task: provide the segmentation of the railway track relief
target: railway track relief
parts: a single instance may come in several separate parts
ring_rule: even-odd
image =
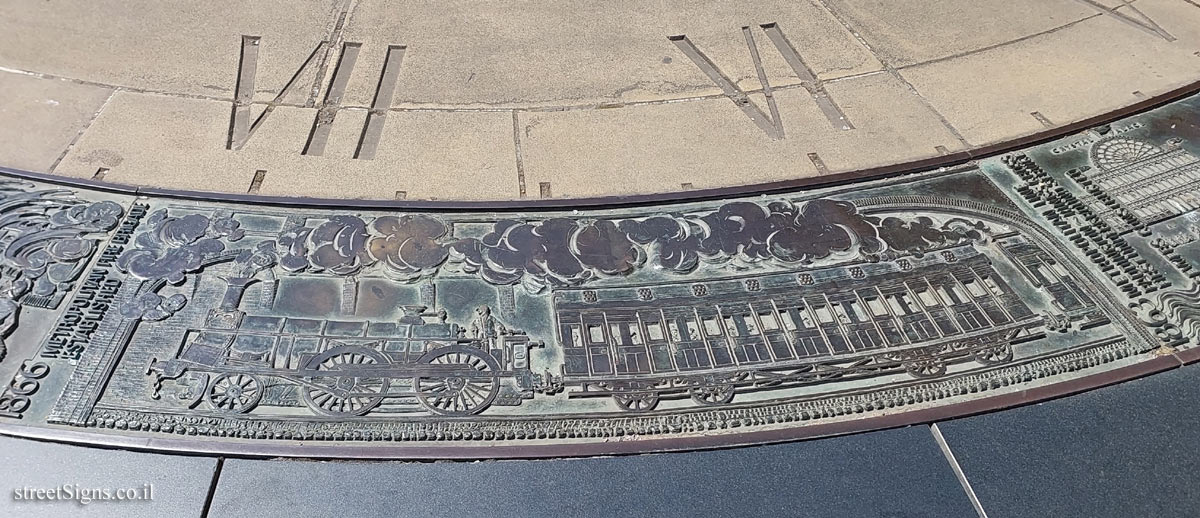
[[[1056,141],[957,168],[772,195],[603,210],[436,212],[311,208],[130,196],[14,178],[0,180],[0,332],[3,344],[0,432],[178,450],[275,455],[414,457],[520,457],[660,451],[783,440],[905,424],[1019,403],[1112,382],[1164,361],[1189,362],[1200,335],[1200,125],[1200,98],[1191,98]]]

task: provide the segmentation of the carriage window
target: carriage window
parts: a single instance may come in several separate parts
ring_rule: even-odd
[[[686,322],[687,328],[687,332],[690,340],[700,340],[702,337],[698,324],[695,320],[689,320]]]
[[[872,297],[864,299],[866,302],[873,316],[878,317],[885,316],[889,313],[884,303],[879,297]]]
[[[1060,281],[1055,274],[1044,264],[1039,264],[1036,268],[1039,273],[1043,279],[1050,283],[1056,283]]]
[[[814,313],[816,313],[818,320],[822,323],[828,324],[834,322],[834,318],[828,307],[824,305],[820,305],[813,308]]]
[[[928,290],[922,290],[917,292],[917,295],[921,302],[927,307],[933,307],[938,305],[938,302],[936,298],[933,293]]]
[[[721,331],[720,326],[717,321],[714,317],[704,317],[703,320],[704,329],[708,335],[713,336],[720,335]]]
[[[956,284],[951,287],[951,290],[959,301],[963,302],[967,302],[971,300],[971,297],[966,293],[961,285]]]
[[[588,325],[587,328],[588,332],[588,336],[589,342],[594,343],[604,343],[604,336],[602,327],[599,325]]]
[[[861,321],[866,319],[866,316],[864,312],[862,307],[858,301],[850,301],[843,303],[843,304],[848,312],[852,314],[857,320]]]
[[[968,279],[963,283],[969,293],[974,297],[982,297],[987,295],[987,292],[983,286],[979,283],[972,279]]]
[[[565,343],[572,347],[582,347],[582,336],[581,338],[579,327],[575,325],[568,325],[563,328],[565,336]]]
[[[760,334],[758,326],[755,321],[752,315],[745,315],[741,317],[746,326],[747,330],[747,334],[750,336],[756,336]]]
[[[658,321],[645,322],[648,339],[658,341],[663,340],[664,336],[662,326]]]
[[[625,343],[625,338],[621,332],[618,324],[610,324],[610,335],[615,345],[629,345]]]
[[[797,330],[797,326],[792,316],[792,311],[785,310],[781,310],[779,314],[784,328],[789,331],[793,331]]]
[[[642,345],[643,343],[639,330],[631,324],[629,324],[630,328],[629,330],[630,334],[630,341],[632,345]]]
[[[726,316],[724,318],[726,330],[729,335],[735,337],[740,336],[738,327],[736,325],[732,316]]]
[[[670,336],[671,341],[675,342],[679,342],[683,340],[680,331],[677,321],[673,320],[668,320],[667,323],[668,329]]]
[[[806,328],[811,329],[816,327],[815,323],[809,313],[802,307],[796,309],[801,318],[802,323]]]
[[[766,331],[774,331],[780,329],[778,321],[772,311],[759,312],[759,317],[761,321],[763,329]]]
[[[851,320],[847,313],[846,303],[834,303],[832,307],[838,321],[843,324],[847,324],[851,322]]]
[[[991,292],[996,296],[1000,296],[1004,295],[1004,291],[999,284],[995,282],[996,281],[989,276],[985,275],[982,278],[984,283]]]
[[[955,299],[952,297],[950,295],[945,287],[946,286],[939,286],[935,289],[937,289],[937,294],[942,298],[940,299],[949,303],[953,303]]]
[[[912,302],[907,293],[896,293],[888,297],[889,304],[891,305],[895,313],[900,314],[909,314],[913,313],[912,309]]]

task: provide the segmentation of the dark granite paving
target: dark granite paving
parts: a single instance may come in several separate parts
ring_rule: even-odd
[[[4,494],[0,501],[0,517],[100,517],[119,516],[123,518],[200,516],[209,491],[218,459],[212,458],[162,455],[91,448],[0,437],[0,489]],[[88,504],[83,494],[95,495],[98,491],[128,489],[142,490],[146,484],[151,484],[150,500],[128,501],[102,501],[93,495]],[[56,500],[31,500],[26,490],[54,490]]]
[[[545,461],[436,462],[331,462],[229,459],[224,462],[207,514],[212,517],[335,516],[693,516],[972,517],[977,515],[927,427],[919,426],[838,438],[728,450],[658,455]],[[1193,453],[1200,436],[1200,366],[1190,366],[1063,399],[937,424],[988,517],[1200,517],[1200,456]],[[0,516],[202,516],[216,459],[118,451],[0,438],[0,463],[5,497],[0,503]],[[154,502],[93,502],[85,506],[70,502],[21,502],[14,499],[13,490],[74,485],[101,488],[139,487],[154,483]]]
[[[552,517],[585,516],[667,517],[675,516],[936,517],[971,517],[976,513],[926,427],[920,426],[832,439],[730,450],[642,456],[545,461],[499,461],[472,463],[320,462],[228,460],[225,464],[211,508],[211,517],[295,517],[300,510],[307,516],[477,516]]]
[[[1082,394],[1025,407],[938,424],[989,518],[1024,517],[1200,517],[1200,456],[1196,452],[1200,434],[1200,365],[1194,365]]]

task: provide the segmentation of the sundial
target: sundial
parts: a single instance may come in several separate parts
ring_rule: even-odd
[[[1192,182],[1200,177],[1195,124],[1165,130],[1161,121],[1188,120],[1198,101],[1189,97],[1081,134],[955,167],[775,194],[606,208],[448,211],[404,207],[289,205],[284,201],[138,194],[13,170],[3,185],[7,387],[3,395],[5,432],[50,437],[64,432],[100,443],[187,451],[333,457],[453,457],[558,456],[671,450],[776,441],[887,427],[1026,401],[1030,392],[1046,395],[1116,381],[1122,374],[1192,357],[1196,295]],[[1063,145],[1080,137],[1094,142],[1083,146]]]
[[[840,0],[657,3],[442,2],[435,5],[341,0],[170,5],[15,1],[0,7],[0,92],[0,329],[0,435],[207,458],[468,460],[589,457],[758,446],[923,425],[1055,399],[1179,367],[1200,360],[1200,122],[1200,9],[1188,0],[897,3]],[[979,513],[984,509],[937,426],[932,434]]]

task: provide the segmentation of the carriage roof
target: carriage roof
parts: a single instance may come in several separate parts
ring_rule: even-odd
[[[928,274],[932,270],[939,274],[951,275],[989,261],[986,257],[972,246],[967,244],[926,253],[921,257],[908,256],[901,259],[909,264],[902,268],[899,261],[842,265],[796,272],[753,273],[716,278],[680,280],[641,286],[599,287],[575,287],[556,290],[554,300],[557,309],[585,308],[608,304],[630,304],[643,305],[651,299],[661,302],[672,300],[692,300],[701,295],[716,297],[733,304],[740,298],[781,291],[791,292],[796,289],[800,277],[806,277],[804,284],[815,290],[832,289],[841,292],[863,286],[880,286],[912,276]],[[953,254],[953,259],[944,258],[943,253]]]
[[[246,315],[236,330],[220,329],[205,329],[209,331],[243,334],[297,335],[304,336],[337,338],[342,337],[346,338],[431,339],[440,339],[458,338],[461,334],[462,328],[456,323],[420,323],[378,322],[358,320],[313,319],[277,316]]]

